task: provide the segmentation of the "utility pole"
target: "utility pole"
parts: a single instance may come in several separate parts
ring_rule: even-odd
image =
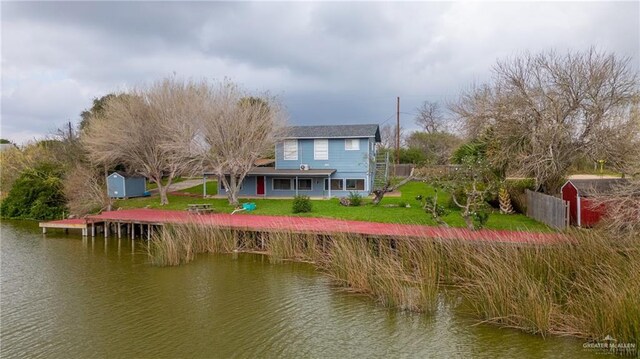
[[[396,164],[399,164],[400,150],[400,97],[397,97],[397,114],[396,135]]]

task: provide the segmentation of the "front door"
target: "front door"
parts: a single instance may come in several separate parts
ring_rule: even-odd
[[[265,193],[265,176],[257,176],[256,181],[257,181],[257,185],[256,194],[259,195],[264,195]]]

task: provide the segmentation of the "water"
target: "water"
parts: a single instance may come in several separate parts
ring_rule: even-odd
[[[566,338],[542,338],[488,325],[473,325],[474,321],[443,305],[435,315],[429,316],[383,309],[364,297],[346,293],[331,286],[331,282],[307,263],[270,264],[268,257],[257,255],[205,255],[182,267],[160,268],[149,265],[146,251],[136,242],[101,238],[81,240],[79,235],[52,231],[44,237],[33,222],[3,221],[1,236],[0,332],[2,358],[89,358],[93,357],[214,358],[243,357],[315,358],[466,357],[495,358],[551,357],[566,358],[603,357],[582,349],[582,340]]]

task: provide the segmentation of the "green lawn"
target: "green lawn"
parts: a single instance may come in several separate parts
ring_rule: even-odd
[[[365,199],[362,207],[345,207],[340,205],[338,199],[322,200],[312,200],[313,209],[311,213],[295,214],[291,213],[292,199],[241,199],[241,202],[256,202],[257,209],[250,213],[260,215],[280,215],[333,218],[378,222],[432,225],[438,225],[420,207],[415,197],[420,194],[425,195],[433,195],[433,188],[422,182],[409,182],[400,189],[402,197],[385,197],[379,206],[369,205],[370,199]],[[116,202],[116,207],[127,208],[140,208],[144,207],[180,210],[186,210],[187,204],[206,203],[212,204],[219,212],[230,213],[234,208],[228,204],[227,199],[208,199],[169,195],[169,204],[165,206],[160,206],[157,196],[120,200]],[[492,213],[486,227],[492,229],[526,230],[535,231],[551,231],[547,226],[520,214],[512,215],[505,215],[497,213]],[[461,217],[458,210],[452,210],[443,218],[452,227],[464,227],[464,222]],[[202,194],[202,184],[182,191],[197,194]],[[213,194],[216,187],[216,181],[207,182],[208,193]],[[397,204],[401,202],[409,204],[411,208],[391,207],[385,207],[385,205]],[[439,202],[444,205],[448,204],[449,196],[445,194],[440,194]]]

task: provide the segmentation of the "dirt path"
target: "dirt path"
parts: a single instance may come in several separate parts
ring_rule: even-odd
[[[204,182],[203,181],[202,179],[191,179],[180,182],[171,184],[171,185],[168,191],[169,193],[179,191],[196,186],[196,185],[200,185]],[[157,188],[149,191],[153,194],[157,194],[158,192]]]
[[[576,175],[571,175],[567,177],[570,179],[591,179],[610,178],[619,178],[619,177],[608,175],[604,175],[584,174],[574,174]]]

